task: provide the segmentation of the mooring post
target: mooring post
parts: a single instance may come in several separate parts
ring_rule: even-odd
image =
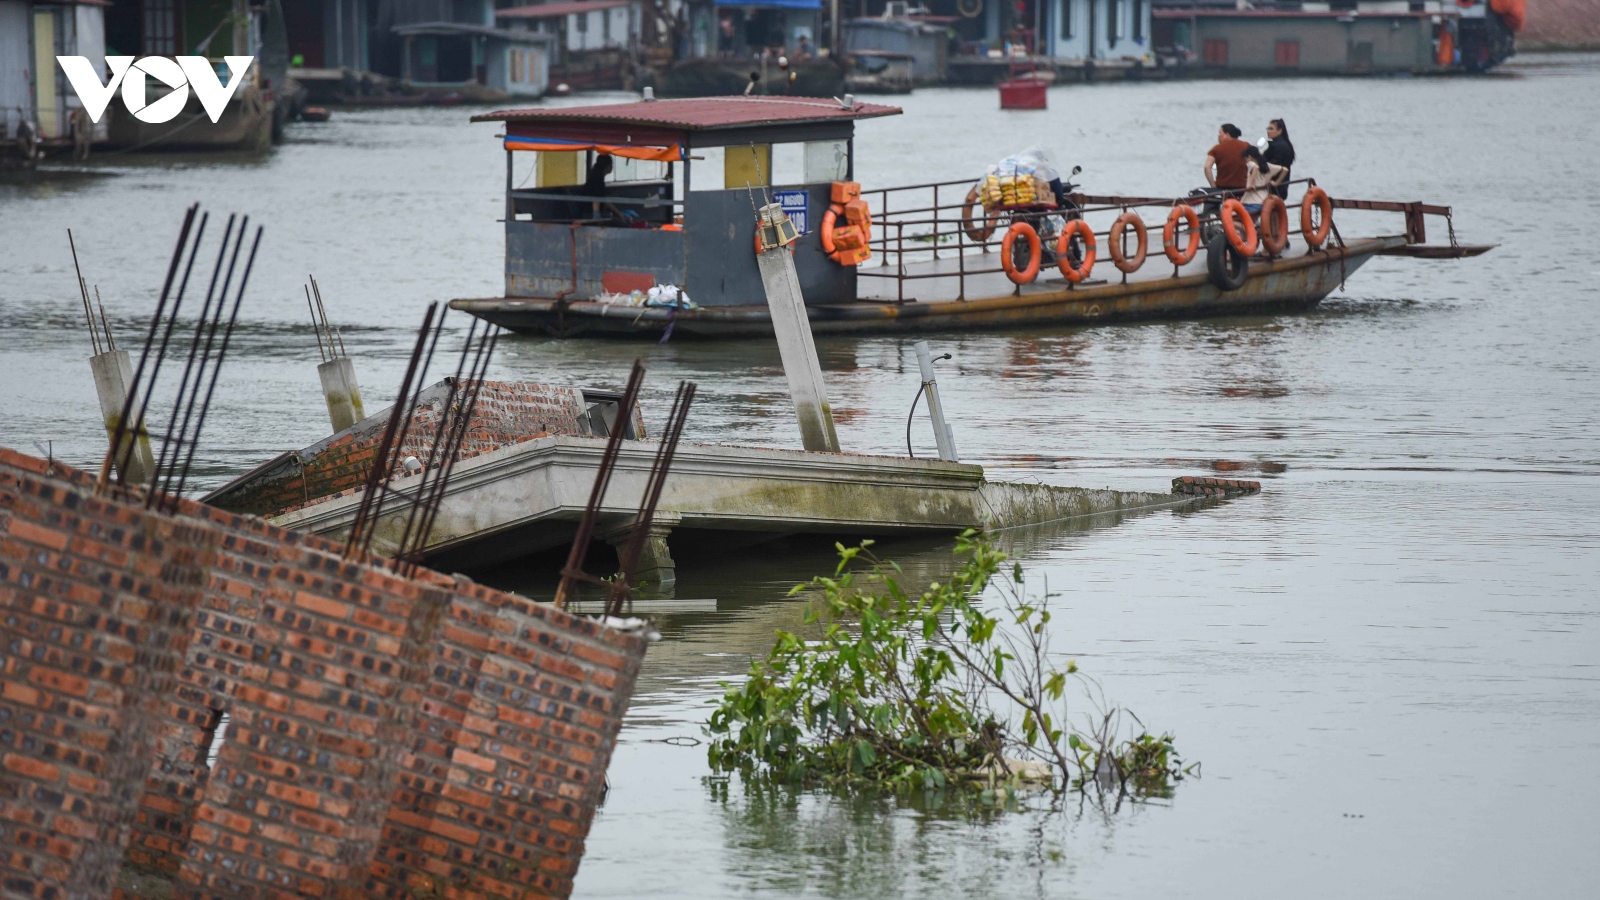
[[[90,357],[90,364],[106,429],[111,440],[115,440],[129,389],[133,379],[133,370],[128,350],[109,350]],[[122,447],[113,448],[113,462],[120,468],[124,483],[131,485],[150,483],[155,473],[155,462],[148,433],[142,421],[123,430]]]
[[[959,462],[952,431],[944,417],[933,366],[933,360],[928,341],[918,341],[914,345],[932,422],[939,458],[944,461]]]
[[[365,416],[360,390],[352,360],[344,356],[338,356],[318,365],[317,369],[334,433],[340,432],[363,420]]]
[[[770,204],[761,208],[758,222],[763,250],[758,253],[758,262],[783,365],[798,419],[804,449],[810,451],[841,452],[793,259],[788,247],[794,240],[794,229],[780,205]]]

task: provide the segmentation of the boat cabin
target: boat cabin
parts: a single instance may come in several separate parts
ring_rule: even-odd
[[[856,300],[856,270],[833,262],[821,248],[818,230],[834,182],[854,180],[854,122],[859,119],[900,114],[899,108],[829,98],[733,96],[706,98],[650,100],[611,105],[495,111],[472,119],[505,123],[505,297],[624,302],[620,296],[668,284],[682,288],[695,305],[705,307],[765,304],[754,247],[757,208],[769,202],[780,203],[803,235],[794,250],[797,273],[808,305]]]

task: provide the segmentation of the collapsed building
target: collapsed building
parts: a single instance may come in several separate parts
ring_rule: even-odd
[[[0,657],[0,898],[567,897],[645,648],[642,635],[423,568],[403,576],[385,559],[206,504],[96,489],[93,475],[0,448],[0,609],[6,638]]]

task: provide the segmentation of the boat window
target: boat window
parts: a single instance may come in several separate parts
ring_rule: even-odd
[[[538,151],[537,156],[535,185],[539,188],[583,184],[582,152],[566,152]]]
[[[805,176],[805,145],[801,143],[784,143],[771,145],[771,170],[769,174],[769,184],[786,185],[803,183]]]
[[[709,148],[697,148],[693,151],[691,183],[691,190],[696,191],[723,190],[724,186],[725,147],[711,147]]]
[[[723,170],[725,187],[732,188],[767,185],[772,183],[772,157],[770,144],[749,144],[742,146],[730,146],[725,149]]]
[[[848,149],[848,142],[843,140],[810,141],[804,144],[804,183],[817,183],[843,181],[847,180],[849,168]]]
[[[652,160],[639,160],[622,157],[614,157],[613,171],[608,178],[609,182],[656,181],[665,180],[668,176],[668,163]]]

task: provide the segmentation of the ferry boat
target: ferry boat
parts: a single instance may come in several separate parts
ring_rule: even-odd
[[[1267,203],[1260,235],[1252,216],[1227,192],[1185,197],[1095,196],[1066,183],[1057,204],[1015,193],[993,203],[982,183],[958,181],[880,188],[855,184],[855,121],[900,114],[896,107],[843,99],[755,96],[640,101],[609,105],[495,111],[472,117],[505,125],[505,295],[452,300],[453,307],[517,332],[559,336],[719,338],[771,334],[771,323],[756,259],[756,207],[779,203],[802,235],[791,250],[814,333],[885,333],[1056,326],[1305,309],[1314,306],[1376,255],[1447,259],[1475,256],[1491,248],[1457,243],[1449,206],[1339,198],[1305,178],[1293,182],[1287,204]],[[1402,228],[1357,236],[1351,225],[1357,214],[1398,213]],[[1427,218],[1444,217],[1450,242],[1427,243]]]

